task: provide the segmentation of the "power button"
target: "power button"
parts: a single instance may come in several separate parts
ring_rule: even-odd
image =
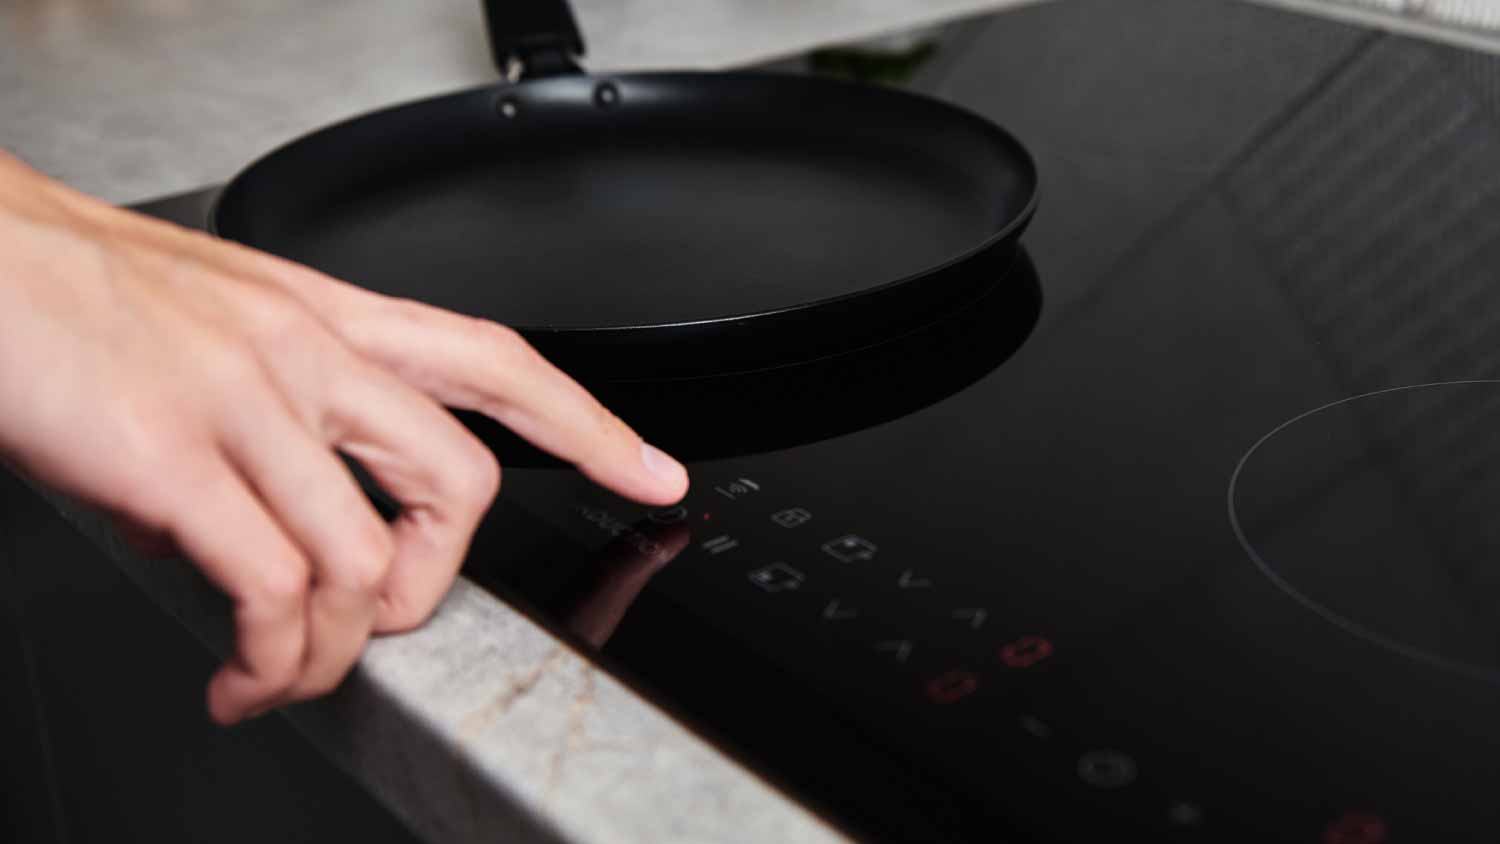
[[[979,676],[974,672],[958,669],[944,673],[933,678],[927,683],[925,691],[929,700],[938,704],[952,704],[972,694],[979,687]]]

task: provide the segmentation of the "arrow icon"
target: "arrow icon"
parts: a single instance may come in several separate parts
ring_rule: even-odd
[[[931,586],[931,580],[923,578],[917,578],[913,570],[904,570],[898,580],[899,587],[904,589],[911,588],[925,588]]]
[[[837,598],[829,602],[823,611],[822,615],[825,619],[834,620],[842,620],[856,617],[858,613],[854,609],[841,606]]]
[[[966,608],[953,610],[951,616],[956,619],[968,621],[972,629],[979,629],[983,624],[987,618],[987,611],[981,608]]]
[[[906,661],[912,649],[912,643],[907,640],[895,640],[878,643],[874,648],[878,651],[888,651],[893,653],[896,661],[902,663]]]
[[[1039,739],[1046,740],[1052,735],[1052,729],[1044,722],[1033,716],[1028,715],[1021,717],[1019,722],[1021,727],[1026,731]]]

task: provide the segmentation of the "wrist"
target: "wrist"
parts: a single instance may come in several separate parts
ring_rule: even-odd
[[[23,222],[77,225],[94,216],[88,213],[91,198],[77,192],[50,178],[7,150],[0,148],[0,218],[9,217]]]

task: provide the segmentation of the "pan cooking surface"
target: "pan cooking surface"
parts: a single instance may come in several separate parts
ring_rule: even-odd
[[[585,327],[676,322],[764,311],[858,292],[876,282],[893,281],[951,259],[984,240],[995,228],[996,202],[960,170],[890,152],[823,145],[757,144],[755,138],[690,144],[650,136],[549,148],[535,147],[415,174],[315,213],[284,233],[279,252],[371,288],[521,325]]]

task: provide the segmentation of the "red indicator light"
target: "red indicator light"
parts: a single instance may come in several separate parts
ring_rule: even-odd
[[[1003,646],[999,653],[1001,660],[1006,666],[1013,668],[1026,668],[1045,660],[1053,654],[1054,648],[1049,640],[1041,636],[1027,635]]]
[[[929,681],[926,687],[926,695],[933,703],[944,704],[954,703],[968,696],[978,688],[979,676],[973,672],[964,670],[953,670],[938,676]]]
[[[1384,820],[1375,815],[1360,813],[1351,813],[1343,816],[1332,823],[1326,828],[1323,839],[1324,844],[1384,844],[1387,840],[1387,828]]]

